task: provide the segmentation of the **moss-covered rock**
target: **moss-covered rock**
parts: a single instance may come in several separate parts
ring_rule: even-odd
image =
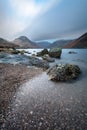
[[[19,54],[24,55],[24,53],[28,53],[24,50],[18,50],[15,49],[11,50],[11,53],[14,54]]]
[[[22,51],[17,50],[14,48],[0,48],[0,52],[2,52],[10,54],[18,54]]]
[[[18,50],[11,50],[11,54],[19,54],[21,52]]]
[[[46,54],[42,56],[43,60],[45,60],[49,62],[54,62],[55,60],[56,59],[52,58],[47,54]]]
[[[49,53],[47,49],[43,49],[42,51],[37,53],[37,56],[42,56]]]
[[[74,79],[77,79],[79,75],[81,72],[79,66],[70,64],[57,64],[59,65],[55,65],[49,69],[47,73],[49,76],[51,80],[58,81],[66,81]]]
[[[62,49],[60,48],[53,48],[49,50],[49,56],[57,58],[60,58],[61,57]]]

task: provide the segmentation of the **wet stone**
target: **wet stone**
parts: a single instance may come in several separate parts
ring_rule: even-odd
[[[69,64],[58,64],[56,65],[55,65],[52,67],[48,69],[47,74],[49,75],[49,79],[56,81],[67,81],[71,80],[76,79],[78,78],[81,72],[80,68],[78,67],[80,66]]]
[[[31,116],[33,113],[33,111],[30,111]]]

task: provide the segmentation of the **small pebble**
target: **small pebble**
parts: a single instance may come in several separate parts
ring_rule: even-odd
[[[40,121],[39,126],[42,126],[42,122],[41,123]]]
[[[31,116],[33,113],[33,111],[30,111]]]

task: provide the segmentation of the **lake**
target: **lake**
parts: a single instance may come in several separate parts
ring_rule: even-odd
[[[50,65],[52,65],[56,63],[71,63],[79,65],[79,64],[86,65],[87,65],[87,49],[62,49],[62,52],[61,59],[55,59],[55,63],[50,63]],[[15,54],[14,55],[8,54],[4,54],[4,57],[3,54],[0,54],[0,63],[6,63],[17,64],[21,62],[27,62],[28,58],[27,60],[27,57]],[[29,54],[25,53],[26,56],[30,55],[35,54],[38,52],[42,50],[43,49],[21,49],[19,50],[24,50],[29,52],[32,54]],[[70,51],[77,52],[74,54],[69,54]]]
[[[73,129],[74,130],[87,130],[87,49],[72,49],[74,50],[67,49],[63,49],[61,59],[56,59],[55,62],[50,64],[52,65],[56,63],[69,63],[76,64],[80,67],[82,72],[80,76],[77,80],[69,82],[53,82],[49,80],[48,76],[45,71],[40,75],[27,82],[20,86],[15,95],[13,99],[11,107],[12,107],[12,112],[10,121],[12,125],[15,121],[16,129],[18,124],[20,124],[20,126],[27,124],[26,129],[31,129],[35,130],[39,128],[40,128],[40,130],[67,130]],[[32,53],[35,53],[40,50],[32,49],[27,50]],[[72,51],[77,52],[74,54],[70,54],[67,52]]]
[[[81,72],[82,72],[80,76],[77,80],[69,82],[56,82],[50,81],[48,75],[44,72],[38,76],[28,81],[20,86],[19,87],[16,92],[11,102],[11,110],[8,114],[8,118],[7,119],[10,124],[11,125],[7,125],[8,130],[9,129],[16,129],[21,130],[21,128],[25,128],[27,130],[72,130],[87,130],[87,49],[63,49],[62,52],[61,59],[56,59],[54,63],[50,63],[50,65],[54,65],[56,63],[70,63],[75,64],[80,66]],[[9,63],[16,63],[20,62],[18,61],[19,59],[24,60],[20,58],[18,59],[17,55],[7,55],[8,58],[0,58],[0,62]],[[31,52],[31,54],[38,52],[36,51],[40,51],[40,49],[27,49],[25,50]],[[69,54],[69,51],[77,52],[74,54]]]

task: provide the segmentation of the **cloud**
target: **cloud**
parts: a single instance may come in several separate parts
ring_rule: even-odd
[[[37,5],[34,0],[13,0],[15,1],[11,0],[10,1],[10,2],[15,11],[17,15],[25,17],[29,16],[32,17],[36,15],[40,12],[41,6],[42,5]]]
[[[15,13],[21,17],[21,16],[26,17],[30,17],[30,18],[34,17],[39,14],[43,14],[41,13],[45,12],[53,6],[56,2],[56,0],[49,0],[44,2],[43,0],[39,2],[36,1],[38,0],[16,0],[12,1],[14,0],[9,0],[10,2],[10,3],[15,11]],[[57,0],[59,1],[61,0]]]
[[[10,39],[17,37],[20,35],[25,35],[29,37],[30,39],[35,40],[42,40],[51,39],[69,36],[71,37],[77,35],[78,33],[78,35],[87,31],[87,16],[86,18],[87,12],[87,0],[65,0],[40,0],[42,1],[34,0],[0,0],[0,37],[4,37]]]
[[[50,9],[56,4],[56,0],[51,0],[45,1],[43,0],[39,2],[36,1],[38,0],[10,0],[4,1],[6,0],[1,0],[0,3],[0,17],[1,15],[0,22],[0,36],[3,37],[9,38],[11,39],[13,37],[17,36],[18,34],[22,35],[21,34],[20,32],[24,32],[22,31],[24,30],[29,26],[31,26],[32,22],[43,14]],[[25,33],[26,35],[26,32]]]
[[[21,32],[22,31],[23,31],[25,26],[21,23],[14,19],[11,19],[9,22],[9,18],[7,21],[7,18],[5,22],[4,20],[1,24],[0,22],[0,37],[2,37],[8,39],[13,39],[14,36],[16,36],[16,34]],[[11,22],[11,23],[10,24],[10,22]]]
[[[46,13],[39,17],[35,20],[36,24],[33,21],[31,25],[23,32],[26,32],[27,36],[34,40],[42,40],[58,38],[70,37],[70,38],[78,36],[86,32],[87,30],[87,16],[86,18],[87,12],[87,1],[85,0],[76,0],[78,1],[73,0],[69,0],[65,1],[63,0],[59,3],[57,3],[57,4],[54,8],[50,8],[52,9],[46,12]]]
[[[25,26],[23,23],[16,19],[17,18],[13,16],[13,13],[11,16],[12,10],[11,12],[10,7],[8,1],[7,4],[5,0],[0,0],[0,37],[2,37],[6,39],[11,39],[18,33],[24,30]]]

